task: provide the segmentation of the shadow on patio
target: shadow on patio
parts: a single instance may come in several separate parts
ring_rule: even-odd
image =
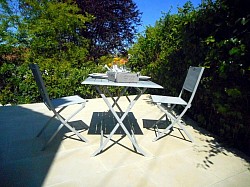
[[[47,116],[46,113],[53,114],[48,111],[45,113],[39,113],[39,111],[35,111],[30,108],[19,106],[7,106],[5,107],[0,107],[0,158],[0,176],[1,180],[0,182],[1,186],[42,186],[57,153],[60,148],[61,142],[66,138],[70,138],[76,141],[82,141],[77,137],[69,135],[65,135],[70,131],[64,127],[57,135],[55,139],[48,146],[44,151],[41,151],[42,147],[55,131],[60,124],[59,120],[54,119],[48,128],[44,131],[40,137],[35,137],[51,116]],[[76,130],[85,131],[88,127],[83,121],[79,120],[70,122],[71,124]],[[42,112],[47,109],[42,107]]]

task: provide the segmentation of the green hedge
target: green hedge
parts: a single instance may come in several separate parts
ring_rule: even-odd
[[[250,85],[250,68],[249,64],[250,54],[250,21],[250,10],[245,8],[246,4],[243,0],[237,3],[233,1],[217,1],[215,2],[208,2],[195,10],[189,2],[184,7],[179,9],[179,13],[173,15],[167,14],[160,19],[154,27],[148,27],[143,35],[139,37],[137,42],[130,51],[132,58],[130,62],[131,66],[135,69],[153,77],[154,80],[165,87],[164,94],[171,94],[175,95],[179,93],[189,66],[202,66],[206,67],[203,77],[189,114],[203,127],[216,134],[229,144],[238,148],[250,155],[250,120],[249,115]]]

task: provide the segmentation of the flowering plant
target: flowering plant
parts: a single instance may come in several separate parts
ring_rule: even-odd
[[[109,70],[114,71],[122,71],[122,72],[126,70],[125,64],[129,61],[127,60],[129,59],[125,58],[114,57],[111,63],[109,63],[107,67],[107,65],[104,66]]]
[[[124,58],[116,56],[112,59],[109,59],[108,64],[104,64],[106,65],[104,67],[109,71],[124,72],[130,71],[130,69],[125,66],[128,61],[129,58],[123,57]]]
[[[113,60],[113,63],[114,65],[123,66],[128,62],[128,59],[124,58],[115,57]]]

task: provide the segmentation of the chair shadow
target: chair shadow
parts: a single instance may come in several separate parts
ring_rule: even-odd
[[[181,129],[176,126],[175,126],[172,128],[163,136],[158,139],[159,140],[169,135],[170,136],[183,140],[190,142],[192,142],[189,139],[185,138],[185,137]],[[155,126],[155,125],[158,120],[147,119],[143,119],[143,128],[146,128],[148,130],[154,131],[155,135],[156,137],[157,135],[157,130]],[[167,128],[171,123],[171,122],[172,121],[164,119],[166,120],[161,120],[157,125],[158,129],[163,130]],[[174,130],[178,130],[181,136],[181,137],[171,134]]]

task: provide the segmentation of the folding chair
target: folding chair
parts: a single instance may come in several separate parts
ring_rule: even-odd
[[[194,97],[200,81],[203,73],[204,69],[203,67],[194,67],[190,66],[184,83],[180,93],[178,97],[166,96],[155,95],[151,95],[152,101],[152,102],[156,103],[159,109],[164,112],[164,115],[152,126],[156,128],[156,132],[157,130],[156,137],[152,140],[155,141],[164,136],[172,130],[174,125],[177,124],[184,132],[191,141],[191,142],[195,142],[194,141],[192,137],[187,131],[181,121],[181,119],[186,112],[191,106],[192,101]],[[166,119],[170,120],[170,125],[162,131],[159,130],[158,125],[162,120],[162,119],[166,117]],[[179,105],[184,107],[184,109],[178,112],[174,111],[174,108]],[[185,100],[184,98],[185,95]]]
[[[74,133],[82,140],[86,142],[88,142],[86,138],[85,138],[67,122],[85,107],[86,102],[87,101],[82,98],[76,95],[72,96],[64,97],[56,99],[50,99],[40,72],[39,67],[37,64],[30,64],[29,66],[32,71],[34,77],[39,91],[44,103],[48,108],[50,110],[54,113],[54,116],[50,118],[43,128],[41,130],[37,135],[38,138],[42,133],[45,130],[52,120],[52,119],[57,118],[61,123],[55,132],[51,137],[46,143],[42,149],[43,150],[45,149],[48,144],[52,141],[57,134],[64,126],[66,127]],[[74,104],[79,104],[81,105],[79,109],[77,110],[66,119],[60,114],[65,108],[71,105],[76,105]]]

